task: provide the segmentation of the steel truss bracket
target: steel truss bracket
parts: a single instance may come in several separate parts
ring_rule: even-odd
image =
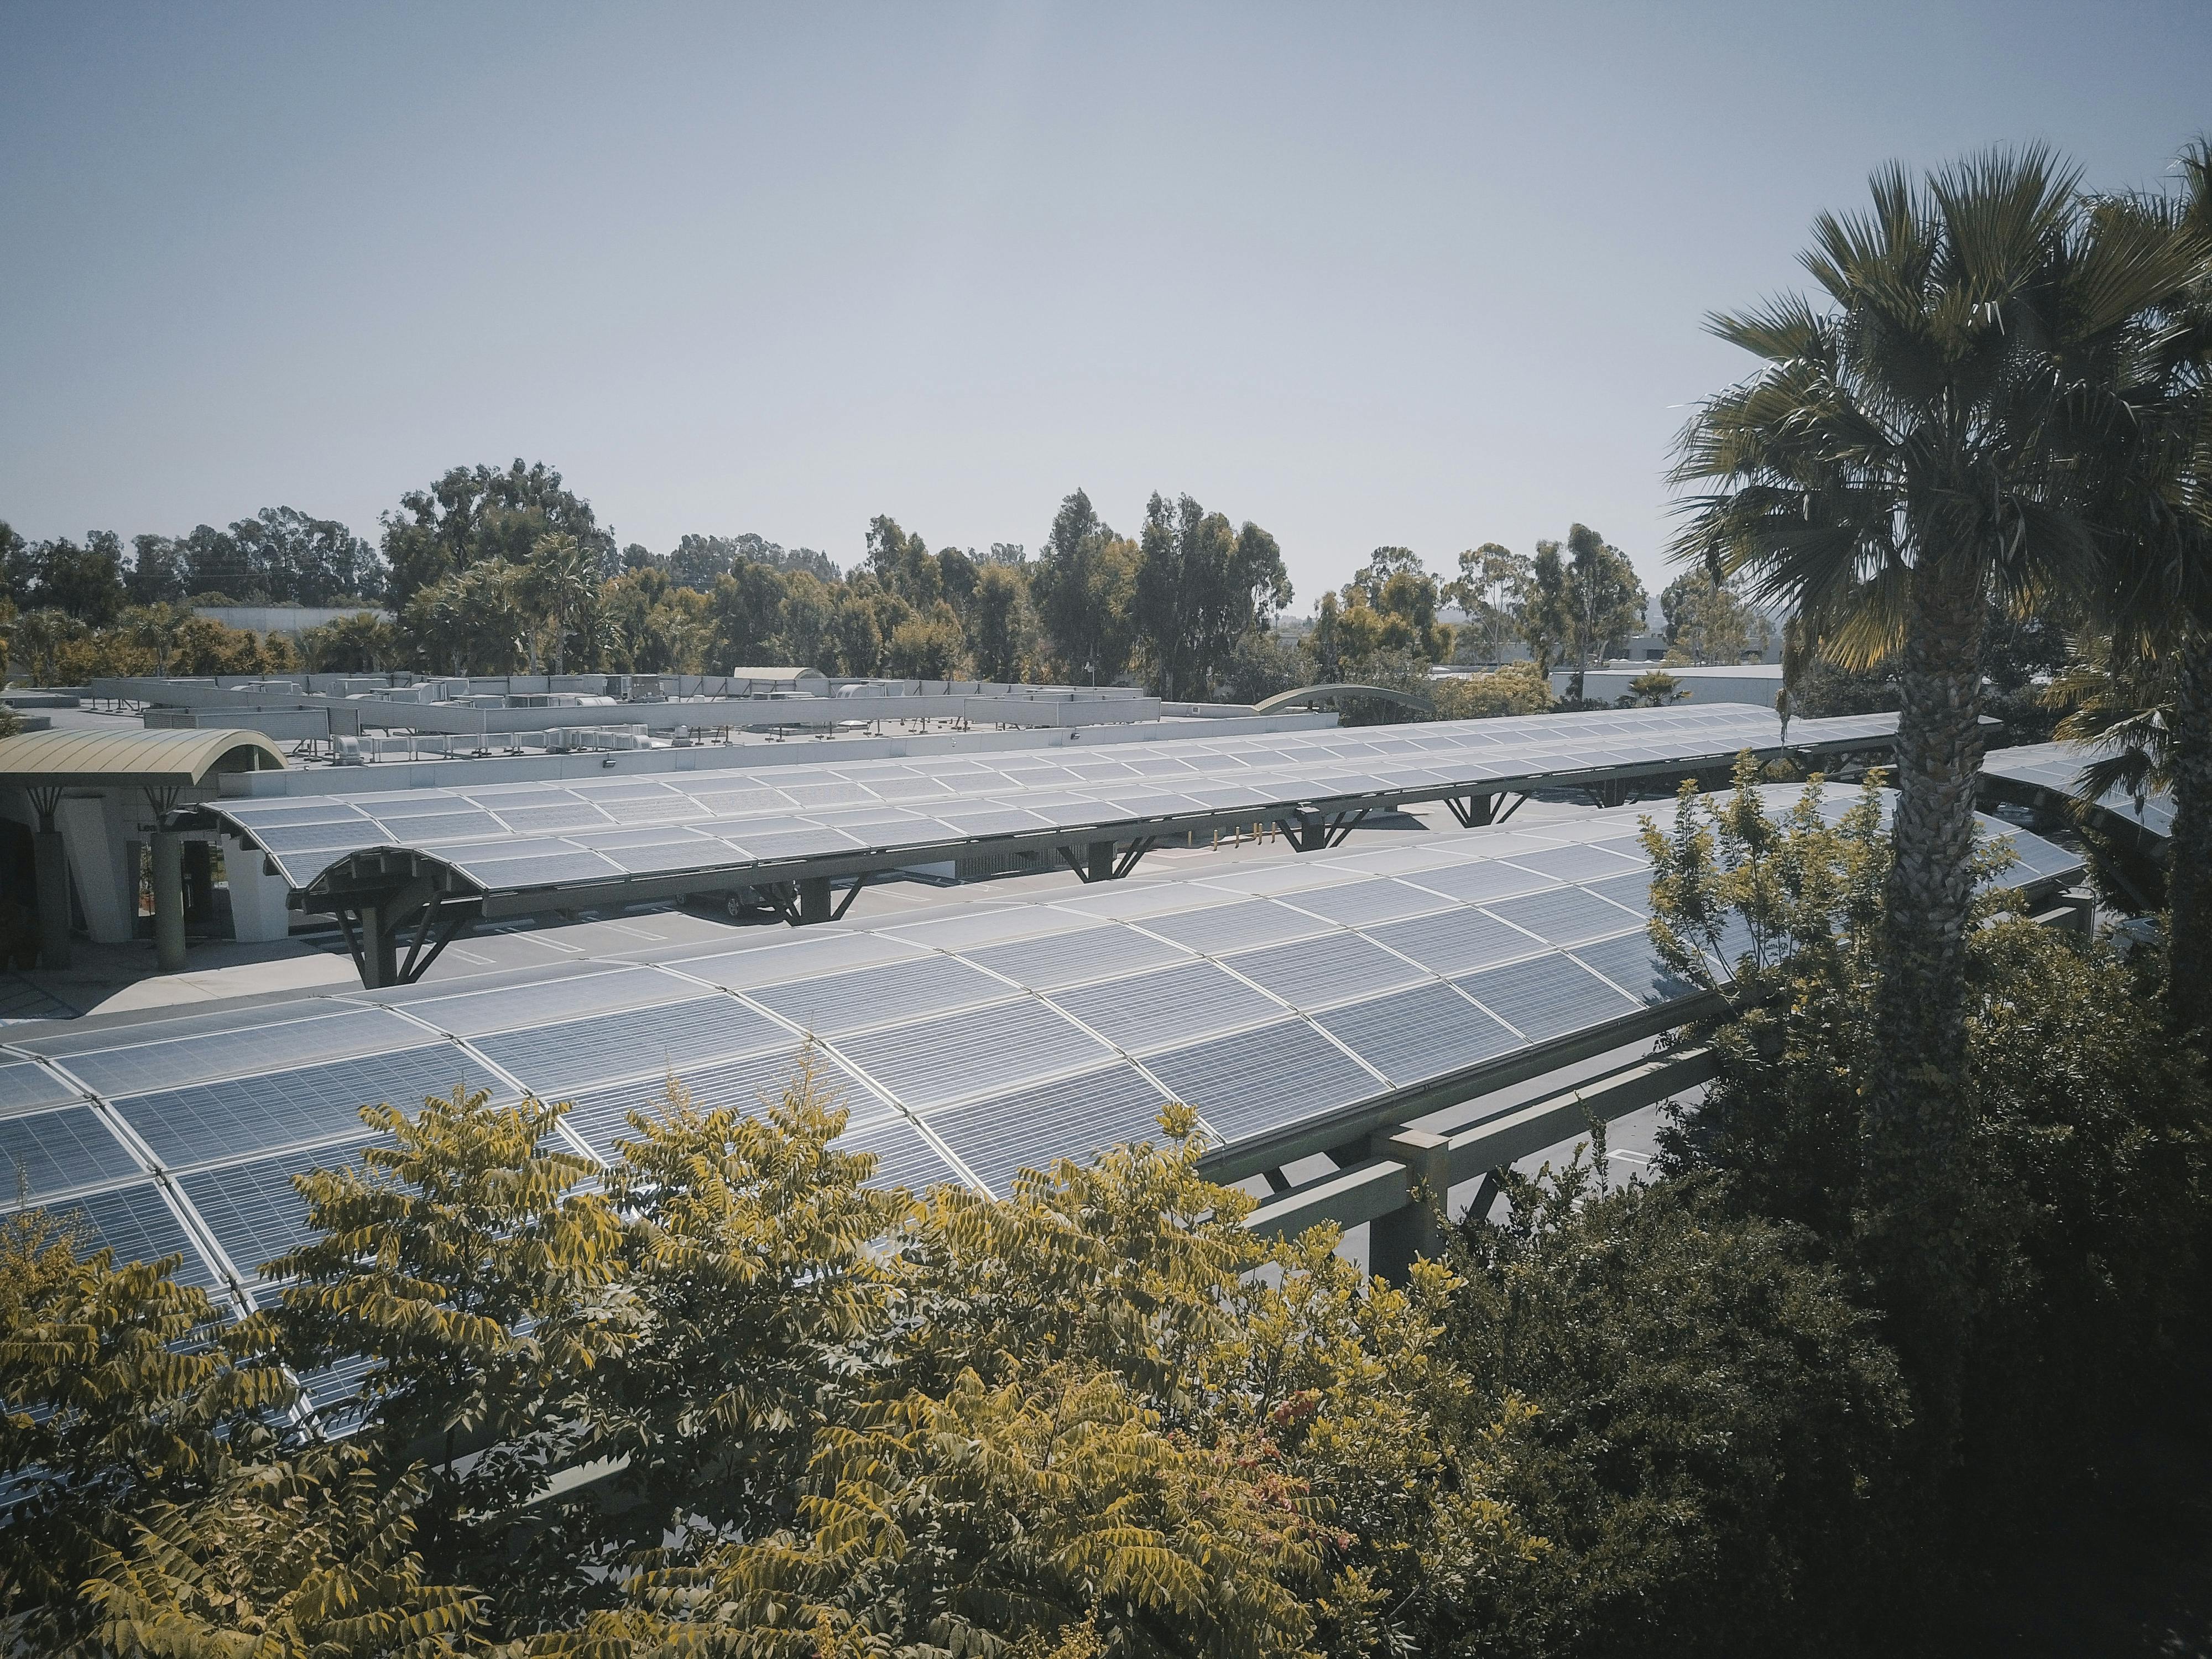
[[[474,896],[455,897],[441,895],[419,884],[389,893],[349,895],[333,903],[332,909],[364,986],[374,989],[416,982],[434,963],[447,945],[481,915],[481,900]],[[399,949],[404,937],[407,942],[404,958]]]
[[[793,928],[843,919],[861,891],[869,884],[869,874],[861,872],[833,908],[827,903],[828,878],[815,878],[757,885],[754,890],[767,899],[780,918]],[[807,890],[808,883],[822,884],[811,901]]]
[[[1146,837],[1133,842],[1115,866],[1110,878],[1118,880],[1126,877],[1144,855],[1156,845],[1156,838]]]
[[[1487,827],[1504,823],[1528,799],[1528,794],[1471,793],[1464,798],[1445,797],[1443,802],[1462,828]]]
[[[854,902],[868,884],[869,879],[868,872],[864,872],[859,874],[840,902],[836,905],[830,917],[831,921],[842,921],[851,908]]]
[[[1368,816],[1370,808],[1363,807],[1352,811],[1327,815],[1310,807],[1301,807],[1294,815],[1279,815],[1274,822],[1296,851],[1316,852],[1328,850],[1340,845],[1352,830]]]
[[[1116,855],[1113,851],[1113,842],[1090,843],[1079,854],[1078,850],[1063,845],[1054,849],[1063,862],[1085,884],[1121,879],[1129,874],[1144,855],[1158,845],[1158,837],[1139,837]],[[1104,856],[1096,863],[1090,857],[1091,845],[1108,848]]]

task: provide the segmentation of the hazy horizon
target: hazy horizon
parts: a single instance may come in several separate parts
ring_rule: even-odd
[[[1038,544],[1062,495],[1079,486],[1126,532],[1154,489],[1262,524],[1280,540],[1303,611],[1380,544],[1406,544],[1448,574],[1460,549],[1494,539],[1522,550],[1580,519],[1630,553],[1654,590],[1663,579],[1667,450],[1691,403],[1743,372],[1701,318],[1790,286],[1813,215],[1862,201],[1869,169],[1892,157],[1921,168],[1991,144],[2047,141],[2104,189],[2157,185],[2180,143],[2211,125],[2212,8],[1879,4],[1799,15],[1750,5],[1522,9],[965,6],[903,9],[70,7],[11,3],[0,15],[0,199],[12,240],[0,330],[0,516],[28,538],[184,531],[287,504],[374,536],[376,514],[456,464],[546,461],[629,543],[749,531],[854,564],[870,517],[888,513],[936,545]]]

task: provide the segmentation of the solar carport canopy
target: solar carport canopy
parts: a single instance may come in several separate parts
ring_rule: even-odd
[[[987,842],[1046,847],[1176,833],[1310,810],[1327,813],[1723,765],[1740,750],[1780,749],[1782,725],[1770,711],[1729,704],[847,762],[340,795],[221,800],[208,810],[266,854],[295,890],[311,890],[320,875],[349,854],[401,848],[450,869],[487,897],[486,915],[532,908],[526,899],[502,907],[500,896],[626,889],[680,890],[685,874],[788,876],[852,873],[949,857]],[[1894,714],[1793,721],[1789,747],[1818,753],[1887,742]]]
[[[1984,756],[1982,770],[1986,779],[2002,785],[2009,783],[2027,791],[2080,798],[2079,781],[2083,769],[2097,757],[2094,753],[2069,744],[2049,743],[1996,750]],[[2108,791],[2095,805],[2100,811],[2113,813],[2158,837],[2171,838],[2175,811],[2171,796],[2162,790],[2148,790],[2139,801],[2120,790]]]
[[[875,1154],[881,1182],[961,1182],[1003,1194],[1018,1170],[1152,1133],[1164,1102],[1188,1102],[1218,1144],[1208,1167],[1232,1179],[1340,1139],[1348,1121],[1394,1121],[1477,1097],[1508,1063],[1533,1076],[1571,1042],[1586,1052],[1678,1023],[1689,988],[1661,970],[1646,939],[1648,872],[1632,808],[1557,823],[1431,838],[1296,860],[1242,860],[1200,879],[1144,878],[1023,901],[953,904],[894,922],[733,933],[727,950],[659,951],[386,991],[317,995],[175,1017],[49,1025],[0,1047],[0,1157],[21,1172],[31,1201],[68,1212],[125,1259],[182,1253],[184,1277],[246,1302],[270,1288],[258,1270],[305,1235],[295,1174],[353,1160],[370,1140],[358,1109],[465,1088],[574,1100],[563,1131],[576,1150],[610,1159],[633,1111],[655,1112],[674,1075],[701,1104],[752,1108],[785,1086],[811,1032],[819,1079],[850,1110],[843,1146]],[[2079,869],[2074,854],[1993,823],[2018,849],[2012,884],[2055,884]]]

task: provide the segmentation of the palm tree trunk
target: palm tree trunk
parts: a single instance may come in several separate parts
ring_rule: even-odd
[[[2169,845],[2168,895],[2169,919],[2168,1003],[2176,1025],[2179,1030],[2212,1036],[2212,635],[2191,629],[2179,650],[2172,768],[2174,817]]]
[[[1971,1181],[1966,1165],[1967,1103],[1961,1085],[1966,1058],[1964,949],[1971,908],[1974,790],[1980,764],[1980,649],[1985,607],[1976,571],[1962,558],[1954,568],[1920,567],[1912,578],[1901,668],[1893,867],[1887,884],[1885,949],[1875,1000],[1870,1079],[1863,1127],[1862,1236],[1875,1272],[1889,1283],[1899,1340],[1919,1376],[1936,1435],[1948,1437],[1969,1294],[1965,1230]]]

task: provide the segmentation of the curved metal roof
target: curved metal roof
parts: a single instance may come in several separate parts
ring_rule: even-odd
[[[0,779],[26,785],[101,786],[124,784],[201,787],[211,775],[226,772],[283,769],[287,763],[282,752],[262,733],[247,730],[94,731],[64,729],[19,735],[0,740]]]
[[[1328,683],[1302,687],[1267,698],[1253,705],[1255,714],[1266,714],[1296,706],[1345,697],[1376,699],[1433,714],[1434,705],[1429,698],[1413,693],[1359,683]]]

